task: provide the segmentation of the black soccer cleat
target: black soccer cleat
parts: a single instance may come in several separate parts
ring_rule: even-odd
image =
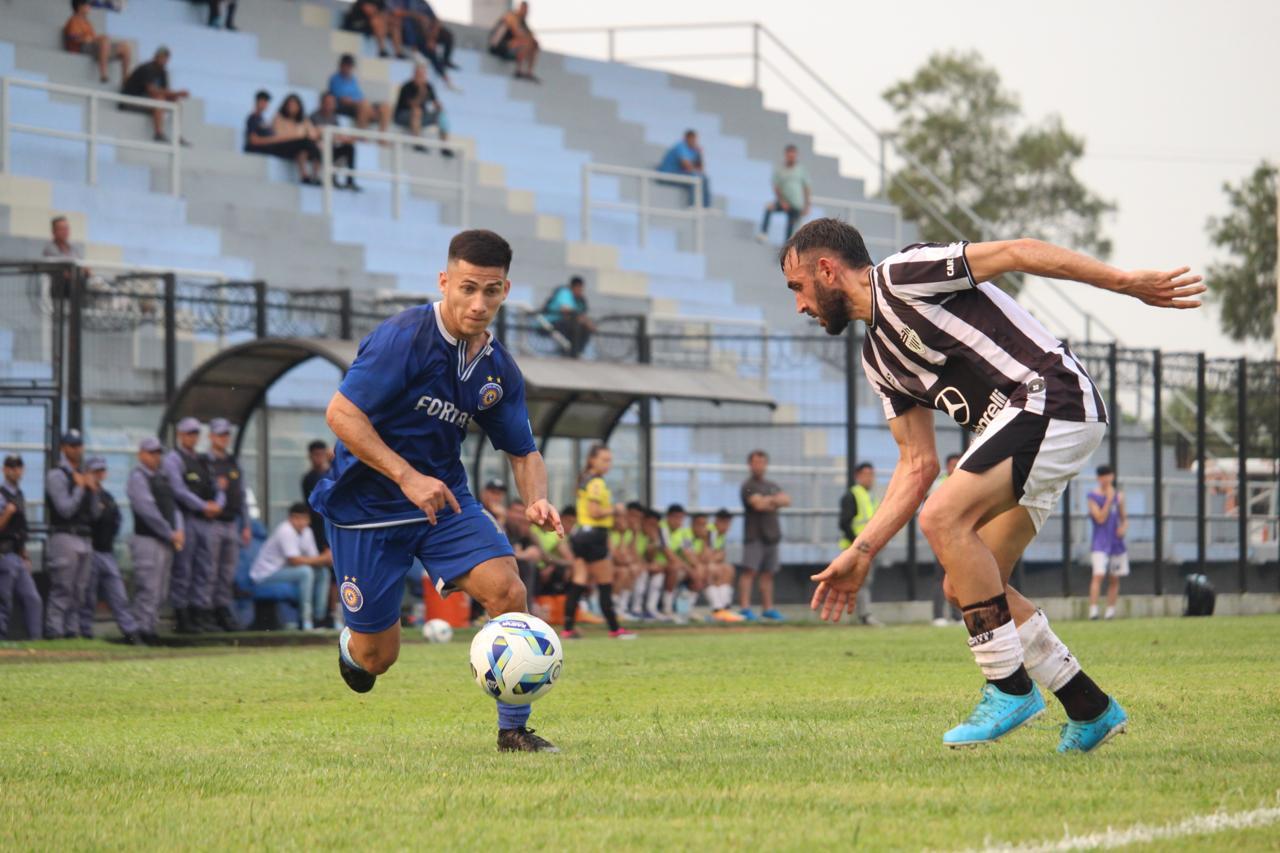
[[[340,654],[339,659],[339,671],[344,681],[355,693],[367,693],[375,686],[376,676],[348,664]]]
[[[534,730],[523,727],[512,729],[500,729],[498,735],[498,751],[503,752],[515,752],[519,751],[536,752],[559,753],[560,749],[545,739],[535,734]]]

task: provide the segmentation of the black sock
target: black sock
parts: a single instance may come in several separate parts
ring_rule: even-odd
[[[992,598],[962,607],[962,615],[971,638],[990,633],[1013,621],[1007,600],[1007,595],[1003,593]],[[987,680],[1005,694],[1022,696],[1031,693],[1033,684],[1024,666],[1020,665],[1015,672],[1006,677]]]
[[[571,631],[575,628],[576,613],[581,597],[586,591],[586,587],[571,582],[566,585],[566,592],[564,618],[564,631]]]
[[[597,591],[599,598],[600,609],[608,625],[610,631],[615,631],[619,630],[619,624],[614,605],[613,598],[613,589],[612,584],[597,584]]]
[[[1109,698],[1086,673],[1080,671],[1061,688],[1055,692],[1069,718],[1075,721],[1086,721],[1096,719],[1105,711],[1109,703]]]

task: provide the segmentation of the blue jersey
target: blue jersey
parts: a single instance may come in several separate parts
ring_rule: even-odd
[[[367,416],[383,441],[418,472],[442,480],[462,504],[470,498],[465,470],[460,457],[462,441],[472,420],[486,432],[494,448],[520,457],[536,451],[526,408],[523,378],[512,356],[493,338],[472,361],[467,361],[467,344],[450,335],[431,304],[406,310],[381,324],[361,342],[355,359],[338,390]],[[332,469],[311,493],[310,505],[333,524],[344,526],[383,526],[389,523],[426,520],[422,511],[405,498],[397,484],[360,461],[339,440]],[[452,513],[447,506],[438,518]]]

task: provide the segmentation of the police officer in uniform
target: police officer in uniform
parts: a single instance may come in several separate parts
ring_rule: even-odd
[[[185,542],[183,513],[179,511],[169,477],[162,471],[163,446],[158,438],[148,437],[140,442],[138,452],[139,463],[130,473],[125,489],[134,517],[134,534],[129,541],[134,569],[134,594],[131,612],[142,641],[148,645],[159,645],[157,631],[159,611],[175,554],[183,550]]]
[[[93,524],[91,540],[93,548],[90,580],[80,613],[80,636],[87,638],[93,637],[94,614],[100,597],[106,601],[126,643],[134,646],[141,642],[137,627],[129,608],[129,602],[114,551],[116,538],[121,525],[122,515],[114,496],[106,489],[107,463],[101,456],[89,457],[85,465],[87,472],[98,481],[102,512]]]
[[[83,455],[83,438],[79,430],[70,430],[62,435],[60,463],[46,474],[45,492],[50,535],[47,546],[50,586],[45,616],[44,637],[48,639],[77,637],[79,630],[79,614],[90,580],[92,551],[91,534],[93,523],[101,513],[98,479],[80,471]]]
[[[40,637],[43,612],[40,598],[30,571],[30,561],[26,552],[28,525],[25,497],[20,487],[25,464],[20,456],[12,455],[5,458],[3,464],[3,481],[0,485],[0,640],[8,639],[8,626],[12,603],[16,599],[22,601],[27,637],[34,640]]]
[[[242,473],[235,456],[228,451],[233,427],[225,418],[215,418],[210,423],[210,450],[204,458],[218,488],[226,496],[222,512],[210,522],[211,571],[208,584],[198,597],[198,604],[207,620],[211,606],[213,622],[224,631],[240,630],[231,610],[235,574],[239,563],[240,547],[250,545],[252,533],[248,517]]]
[[[225,498],[216,488],[216,484],[204,458],[195,449],[201,428],[200,420],[186,416],[177,425],[177,445],[164,458],[163,469],[170,482],[177,505],[184,516],[185,545],[173,561],[170,586],[170,602],[174,611],[176,632],[181,633],[198,633],[217,628],[214,624],[202,617],[200,597],[207,584],[211,571],[211,520],[221,514]]]

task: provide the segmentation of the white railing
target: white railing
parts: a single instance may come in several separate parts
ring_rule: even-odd
[[[99,145],[110,145],[118,148],[165,153],[170,156],[170,193],[175,196],[180,194],[181,146],[181,112],[178,103],[131,96],[81,87],[4,76],[0,81],[0,171],[12,173],[11,137],[14,132],[87,143],[86,180],[91,185],[96,185],[98,174],[97,151]],[[71,131],[13,122],[12,107],[12,92],[14,88],[24,88],[87,99],[87,131]],[[164,111],[171,113],[170,140],[164,143],[148,140],[126,139],[102,134],[98,128],[101,101]]]
[[[87,268],[95,272],[104,271],[161,275],[171,273],[181,279],[205,279],[224,284],[230,277],[219,271],[168,266],[160,266],[88,259],[77,259],[73,261],[77,266]]]
[[[399,133],[328,125],[323,127],[321,139],[323,203],[325,215],[332,213],[334,182],[336,177],[390,182],[392,214],[395,219],[401,218],[403,188],[416,187],[453,192],[458,195],[460,211],[460,226],[467,227],[470,220],[470,191],[468,183],[467,156],[466,148],[456,142],[450,142]],[[376,171],[335,166],[333,160],[333,143],[336,136],[390,145],[392,165],[389,171]],[[404,150],[405,145],[435,149],[437,153],[447,150],[453,153],[458,165],[458,175],[456,179],[421,177],[405,171]]]
[[[814,196],[809,200],[812,206],[820,207],[829,215],[844,213],[845,221],[856,226],[860,225],[858,217],[860,212],[869,213],[879,216],[889,216],[893,223],[893,236],[889,238],[877,238],[883,241],[887,239],[892,241],[892,251],[896,252],[904,246],[903,233],[903,223],[899,208],[883,203],[876,203],[822,196]],[[868,237],[868,240],[877,239]]]
[[[650,218],[661,218],[692,221],[694,230],[694,251],[701,254],[704,244],[704,221],[707,211],[702,202],[702,177],[663,172],[649,169],[593,163],[586,163],[582,171],[582,192],[581,233],[584,242],[591,242],[591,222],[593,209],[622,211],[636,214],[638,218],[638,238],[640,247],[646,246]],[[593,199],[591,192],[592,174],[634,179],[639,181],[639,200],[635,202],[625,201],[618,202]],[[651,202],[653,184],[672,184],[688,186],[694,203],[686,208],[656,207]]]

